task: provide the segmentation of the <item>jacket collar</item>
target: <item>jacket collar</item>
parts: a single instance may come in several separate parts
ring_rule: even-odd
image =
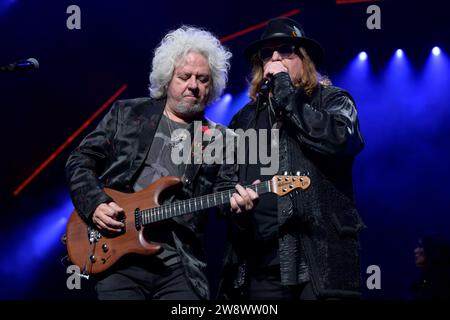
[[[138,130],[138,145],[137,152],[132,171],[132,180],[136,179],[141,167],[144,163],[147,157],[160,121],[162,117],[166,102],[166,98],[162,99],[149,99],[136,108],[137,115],[136,124],[140,126]],[[192,163],[187,166],[183,178],[183,182],[190,184],[196,178],[202,163]],[[191,136],[193,139],[195,134],[204,134],[205,128],[213,129],[217,124],[204,117],[202,119],[202,126],[199,127],[197,131],[201,130],[203,132],[191,132]],[[211,142],[211,138],[204,142],[202,138],[202,150]]]

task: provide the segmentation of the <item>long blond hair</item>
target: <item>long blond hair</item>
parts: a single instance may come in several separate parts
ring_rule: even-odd
[[[298,82],[293,84],[297,87],[302,87],[309,96],[311,96],[318,83],[325,85],[330,85],[332,84],[329,78],[319,73],[316,68],[315,65],[309,56],[304,48],[299,47],[296,53],[302,61],[303,65],[303,72]],[[252,67],[249,96],[255,101],[258,93],[260,89],[261,83],[263,79],[263,63],[256,53],[251,60]]]

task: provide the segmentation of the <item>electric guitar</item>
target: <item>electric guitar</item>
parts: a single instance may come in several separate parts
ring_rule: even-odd
[[[157,180],[146,188],[136,193],[124,193],[107,188],[103,189],[124,210],[117,219],[126,225],[120,233],[112,234],[101,232],[92,224],[88,224],[82,219],[77,211],[73,211],[67,225],[65,240],[70,261],[79,267],[82,274],[86,275],[100,273],[108,269],[122,257],[127,254],[151,255],[159,252],[161,248],[159,244],[150,241],[143,231],[146,226],[178,216],[196,212],[228,203],[236,189],[232,189],[185,200],[180,200],[170,203],[160,205],[161,199],[168,194],[173,194],[174,189],[179,189],[182,185],[181,178],[174,176],[168,176]],[[258,194],[270,192],[283,196],[294,190],[308,188],[311,182],[307,176],[299,176],[277,175],[268,180],[254,185],[244,186],[252,189]]]

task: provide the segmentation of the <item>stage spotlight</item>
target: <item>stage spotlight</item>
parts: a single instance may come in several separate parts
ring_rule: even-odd
[[[0,14],[5,13],[10,7],[16,3],[16,0],[0,0]]]
[[[223,99],[224,103],[230,103],[232,99],[232,95],[228,93],[224,95]]]
[[[366,52],[365,51],[361,51],[363,52],[360,52],[358,56],[359,58],[359,60],[363,61],[367,60],[368,56]]]
[[[218,100],[213,104],[206,109],[206,116],[213,121],[216,122],[226,125],[231,118],[233,114],[229,114],[230,112],[230,104],[233,99],[232,95],[228,93],[226,93]],[[228,118],[229,116],[229,120],[227,120]]]
[[[404,53],[402,49],[397,49],[395,55],[396,53],[396,57],[398,58],[402,58],[404,55]]]
[[[432,49],[432,53],[435,57],[436,56],[440,55],[441,51],[442,50],[438,47],[436,46]]]

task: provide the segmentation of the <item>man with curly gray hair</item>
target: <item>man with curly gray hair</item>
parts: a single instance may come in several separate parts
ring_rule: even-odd
[[[176,67],[177,62],[188,55],[188,53],[196,53],[202,55],[206,58],[210,72],[211,81],[210,92],[205,102],[207,104],[211,103],[221,96],[225,88],[228,77],[228,71],[230,67],[229,59],[231,58],[231,53],[224,48],[217,39],[210,33],[206,31],[191,27],[184,26],[166,35],[157,49],[156,49],[152,64],[152,71],[150,75],[150,96],[157,99],[168,95],[169,84],[172,79],[173,72]]]
[[[231,55],[210,32],[189,26],[183,26],[166,35],[155,52],[150,77],[150,98],[141,98],[116,102],[94,131],[88,135],[71,154],[66,165],[66,171],[69,182],[71,196],[75,207],[85,221],[95,226],[100,232],[120,235],[124,230],[125,225],[121,219],[123,208],[102,189],[106,187],[125,192],[136,192],[141,191],[160,178],[166,176],[181,176],[184,183],[181,191],[165,200],[188,199],[235,187],[236,191],[231,198],[228,212],[232,214],[250,210],[257,196],[254,191],[237,185],[237,165],[223,161],[212,163],[188,161],[181,164],[173,162],[172,151],[177,150],[188,137],[214,129],[227,136],[227,129],[206,119],[203,112],[207,105],[220,97],[226,85]],[[209,292],[203,255],[202,240],[206,216],[205,212],[197,212],[171,218],[157,225],[144,228],[144,240],[160,243],[162,250],[154,256],[136,256],[126,255],[111,268],[97,277],[96,290],[99,299],[159,299],[182,300],[209,299]],[[204,150],[212,140],[200,141],[200,145]],[[175,132],[187,133],[177,136]],[[192,150],[188,150],[188,155],[192,155]]]

